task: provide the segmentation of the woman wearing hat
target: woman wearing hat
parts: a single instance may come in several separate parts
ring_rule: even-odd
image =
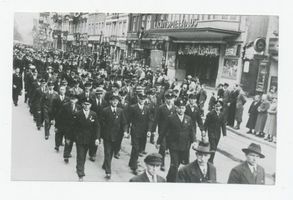
[[[183,167],[179,170],[176,182],[201,183],[215,183],[216,181],[216,169],[212,163],[208,162],[209,159],[213,151],[210,150],[210,146],[209,143],[206,143],[200,142],[198,146],[199,147],[193,147],[193,150],[197,151],[196,152],[196,157],[197,159],[191,163]]]
[[[262,154],[260,145],[253,143],[252,143],[246,148],[245,148],[241,150],[245,153],[246,159],[246,161],[233,168],[230,173],[228,180],[228,183],[237,184],[265,184],[265,171],[263,167],[259,165],[258,166],[258,162],[259,158],[263,158],[266,157]]]

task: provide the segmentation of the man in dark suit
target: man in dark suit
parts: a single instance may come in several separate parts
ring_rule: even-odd
[[[141,149],[143,145],[146,141],[147,137],[151,135],[151,130],[153,122],[153,118],[151,117],[151,113],[149,108],[145,105],[146,95],[142,94],[138,94],[138,103],[129,107],[129,121],[131,125],[131,129],[130,131],[132,148],[129,162],[129,166],[134,174],[137,175],[137,163],[139,154]],[[128,134],[124,136],[128,137]]]
[[[60,116],[62,119],[62,124],[64,128],[64,132],[65,142],[64,150],[63,154],[64,162],[67,163],[69,162],[69,158],[71,157],[71,153],[73,145],[74,139],[74,130],[75,132],[74,126],[76,115],[81,109],[80,105],[78,103],[77,105],[78,97],[79,96],[72,94],[69,96],[70,100],[69,103],[67,103],[62,107],[60,112]]]
[[[214,158],[221,135],[221,129],[222,131],[223,136],[226,136],[226,126],[224,117],[222,111],[221,113],[222,105],[219,101],[215,106],[215,109],[209,112],[206,117],[204,124],[204,128],[205,132],[208,132],[208,136],[209,142],[211,146],[211,150],[214,151],[209,160],[209,162],[213,163]],[[205,137],[205,135],[202,136]]]
[[[50,133],[50,128],[53,123],[54,116],[53,113],[53,103],[54,99],[58,98],[58,93],[53,89],[54,87],[54,83],[50,81],[47,85],[48,85],[48,90],[44,95],[42,99],[43,111],[44,115],[45,127],[45,139],[47,140],[49,137]]]
[[[186,109],[186,104],[185,100],[179,98],[175,101],[176,111],[174,114],[169,116],[165,127],[161,135],[159,135],[158,142],[161,142],[162,138],[166,137],[166,144],[169,149],[171,162],[169,170],[167,176],[167,182],[175,182],[179,166],[181,163],[188,164],[189,162],[189,154],[190,146],[194,144],[196,140],[195,130],[193,129],[192,120],[189,116],[184,114]]]
[[[83,92],[83,94],[82,92],[79,96],[79,102],[80,104],[82,100],[87,99],[85,100],[90,101],[92,100],[94,95],[91,89],[92,87],[92,86],[91,82],[86,82],[84,86],[85,88]]]
[[[22,79],[22,77],[20,73],[20,68],[16,68],[15,71],[15,73],[13,75],[13,102],[16,107],[18,104],[18,98],[20,94],[21,96],[21,92],[23,88]]]
[[[159,106],[158,110],[152,130],[153,133],[156,129],[156,126],[158,126],[158,132],[159,136],[160,140],[161,141],[157,140],[157,142],[156,146],[159,150],[159,152],[162,156],[162,161],[161,170],[164,171],[165,171],[165,153],[167,148],[166,145],[166,138],[164,137],[160,137],[163,133],[162,133],[164,129],[167,125],[168,116],[172,115],[172,114],[176,113],[176,109],[174,105],[174,100],[175,96],[171,93],[173,92],[167,92],[165,95],[165,103]]]
[[[200,142],[197,148],[193,146],[193,148],[196,152],[196,155],[197,159],[193,162],[183,167],[179,170],[176,182],[199,183],[215,183],[216,181],[216,169],[213,164],[208,162],[208,160],[213,152],[210,150],[210,146],[209,143],[206,143]]]
[[[54,120],[55,118],[55,149],[58,153],[59,151],[59,146],[63,145],[62,144],[63,139],[65,130],[66,128],[64,123],[63,125],[63,121],[64,119],[62,116],[60,112],[62,108],[69,100],[69,98],[65,95],[66,91],[66,86],[62,85],[64,86],[60,86],[59,90],[59,94],[57,98],[53,100],[52,106],[53,118]]]
[[[127,132],[127,124],[122,108],[117,107],[118,103],[120,99],[119,96],[113,95],[109,98],[110,104],[111,105],[103,109],[101,116],[101,136],[103,140],[104,148],[104,162],[102,167],[105,171],[107,180],[111,178],[111,166],[112,158],[114,154],[114,150],[116,149],[119,144],[121,136],[122,138],[125,132]]]
[[[146,167],[146,168],[145,172],[130,179],[129,181],[132,182],[165,182],[165,179],[157,174],[158,171],[162,161],[162,157],[160,154],[156,153],[152,153],[147,156],[146,157],[144,160]]]
[[[77,160],[76,171],[78,175],[80,181],[83,181],[83,177],[85,176],[84,169],[85,162],[86,160],[86,156],[89,149],[89,146],[93,144],[98,145],[99,145],[100,131],[100,125],[98,121],[96,113],[90,110],[91,104],[90,100],[84,99],[82,101],[82,105],[83,109],[80,111],[76,113],[76,117],[74,121],[74,130],[77,153]]]
[[[219,101],[222,101],[223,105],[223,111],[225,122],[227,122],[228,113],[228,109],[230,105],[229,100],[230,102],[230,91],[228,89],[229,85],[228,83],[224,83],[224,89],[223,87],[224,93],[223,91],[223,96],[222,100],[220,97]]]
[[[252,143],[246,148],[245,148],[241,150],[245,153],[246,159],[246,161],[233,168],[230,173],[228,180],[228,183],[237,184],[265,184],[265,171],[263,167],[259,165],[258,166],[258,162],[259,158],[263,158],[265,157],[261,152],[261,146],[257,144],[253,143]]]

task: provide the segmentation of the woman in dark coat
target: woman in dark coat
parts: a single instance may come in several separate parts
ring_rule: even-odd
[[[237,98],[239,94],[238,85],[236,84],[230,94],[229,104],[230,104],[228,109],[227,124],[228,126],[233,127],[234,127],[235,116],[236,108]]]
[[[259,134],[255,134],[259,137],[264,137],[264,128],[266,123],[267,117],[267,112],[270,106],[270,102],[269,102],[266,94],[263,94],[262,96],[262,100],[260,106],[258,108],[258,115],[255,128],[255,132]]]
[[[251,104],[248,112],[249,114],[249,118],[247,122],[246,127],[250,130],[246,133],[251,133],[255,134],[255,131],[254,131],[257,118],[258,114],[258,110],[257,110],[260,104],[261,104],[260,97],[261,96],[257,95],[254,97],[254,101]]]

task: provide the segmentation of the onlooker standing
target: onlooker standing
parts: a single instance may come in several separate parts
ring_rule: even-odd
[[[266,94],[263,94],[262,97],[261,103],[259,107],[258,108],[258,115],[255,128],[256,135],[259,137],[264,137],[264,133],[263,132],[264,128],[267,118],[267,110],[269,109],[270,105]]]
[[[20,73],[20,69],[16,67],[15,72],[13,75],[13,101],[15,106],[19,105],[18,104],[18,96],[21,95],[21,92],[23,88],[22,79],[22,77]]]
[[[261,103],[260,98],[259,94],[258,96],[257,94],[254,98],[254,100],[251,104],[248,112],[249,114],[249,118],[247,122],[246,127],[250,130],[246,133],[251,133],[255,134],[255,127],[258,114],[258,108]]]
[[[239,92],[239,93],[237,97],[236,104],[235,119],[237,123],[237,126],[236,124],[235,129],[240,129],[240,125],[242,121],[243,112],[244,108],[244,104],[246,103],[246,98],[244,97],[244,93],[241,87],[240,86],[238,90]]]
[[[229,103],[228,113],[227,120],[227,125],[231,127],[234,127],[235,116],[236,106],[237,98],[239,93],[238,89],[238,85],[236,83],[234,87],[233,88],[233,89],[230,94]]]
[[[267,135],[266,140],[269,140],[267,141],[271,142],[275,141],[276,134],[277,120],[277,97],[273,97],[272,102],[270,105],[270,107],[267,112],[268,112],[268,116],[266,122],[265,128],[264,129],[264,133],[268,134]]]
[[[230,91],[228,89],[229,85],[230,84],[226,83],[224,85],[223,91],[224,89],[223,97],[223,101],[222,99],[223,105],[223,113],[225,122],[225,124],[227,120],[229,107],[230,103],[229,104],[230,96]]]

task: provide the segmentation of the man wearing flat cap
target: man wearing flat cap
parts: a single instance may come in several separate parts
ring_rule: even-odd
[[[210,157],[209,162],[213,163],[216,150],[221,137],[221,133],[224,135],[222,136],[226,136],[226,128],[225,119],[223,114],[221,110],[222,108],[222,103],[220,102],[218,102],[215,106],[214,110],[210,111],[207,115],[204,124],[204,131],[208,133],[208,139],[211,146],[211,148],[214,152]],[[203,133],[203,138],[205,138],[205,133]]]
[[[175,97],[172,93],[173,92],[167,92],[165,95],[165,103],[159,106],[158,110],[153,126],[153,133],[156,128],[158,125],[158,132],[159,136],[162,135],[163,130],[167,125],[168,116],[173,114],[176,113],[176,109],[174,105],[174,101]],[[162,156],[162,161],[161,170],[164,171],[165,171],[165,153],[167,148],[166,145],[166,139],[165,137],[161,137],[159,141],[158,140],[156,146],[159,150],[159,152]]]
[[[80,181],[82,181],[85,175],[84,171],[84,167],[86,159],[87,152],[89,151],[89,156],[92,157],[92,152],[90,152],[90,146],[93,145],[99,145],[100,131],[100,126],[96,113],[90,110],[91,104],[91,102],[85,98],[85,99],[82,100],[82,110],[77,112],[76,115],[74,122],[74,130],[76,146],[77,154],[77,160],[76,171],[78,175]]]
[[[186,102],[182,99],[177,99],[174,103],[176,107],[176,112],[168,117],[166,125],[163,129],[162,135],[159,135],[158,142],[159,144],[165,136],[166,138],[167,149],[169,147],[171,163],[167,176],[167,182],[175,182],[178,170],[180,164],[189,164],[189,152],[190,148],[196,141],[196,137],[194,127],[192,124],[192,120],[189,116],[185,114],[186,107]]]
[[[138,103],[131,106],[130,105],[129,112],[129,124],[131,124],[131,129],[130,131],[132,148],[129,162],[129,166],[134,174],[136,175],[137,173],[137,163],[139,154],[144,146],[144,144],[147,140],[147,136],[151,136],[151,130],[153,122],[153,118],[152,118],[150,110],[145,104],[146,99],[146,95],[142,94],[138,94]],[[125,137],[128,137],[128,134],[125,134]]]
[[[104,148],[104,160],[102,168],[104,169],[106,174],[106,178],[109,179],[111,178],[111,164],[114,153],[114,150],[120,145],[120,141],[123,136],[126,131],[127,133],[127,122],[122,108],[117,107],[118,104],[121,97],[113,95],[109,97],[110,104],[111,105],[105,108],[104,108],[101,114],[101,136],[103,140]]]
[[[246,148],[245,148],[241,150],[245,153],[246,159],[246,161],[233,168],[230,173],[228,180],[228,183],[235,184],[265,184],[265,171],[263,167],[259,165],[258,166],[258,162],[259,158],[263,158],[266,157],[262,154],[261,150],[261,146],[258,144],[252,143]]]
[[[157,174],[157,171],[158,173],[162,161],[162,157],[160,154],[156,153],[152,153],[148,155],[147,155],[145,159],[144,160],[146,167],[146,168],[145,172],[130,179],[129,181],[132,182],[165,182],[165,179]]]
[[[193,147],[193,150],[197,151],[196,152],[196,157],[197,159],[191,163],[185,166],[184,166],[179,170],[176,182],[200,183],[215,183],[216,181],[216,169],[212,163],[208,162],[209,159],[213,151],[210,150],[210,146],[209,143],[200,142],[198,146],[199,147]]]

